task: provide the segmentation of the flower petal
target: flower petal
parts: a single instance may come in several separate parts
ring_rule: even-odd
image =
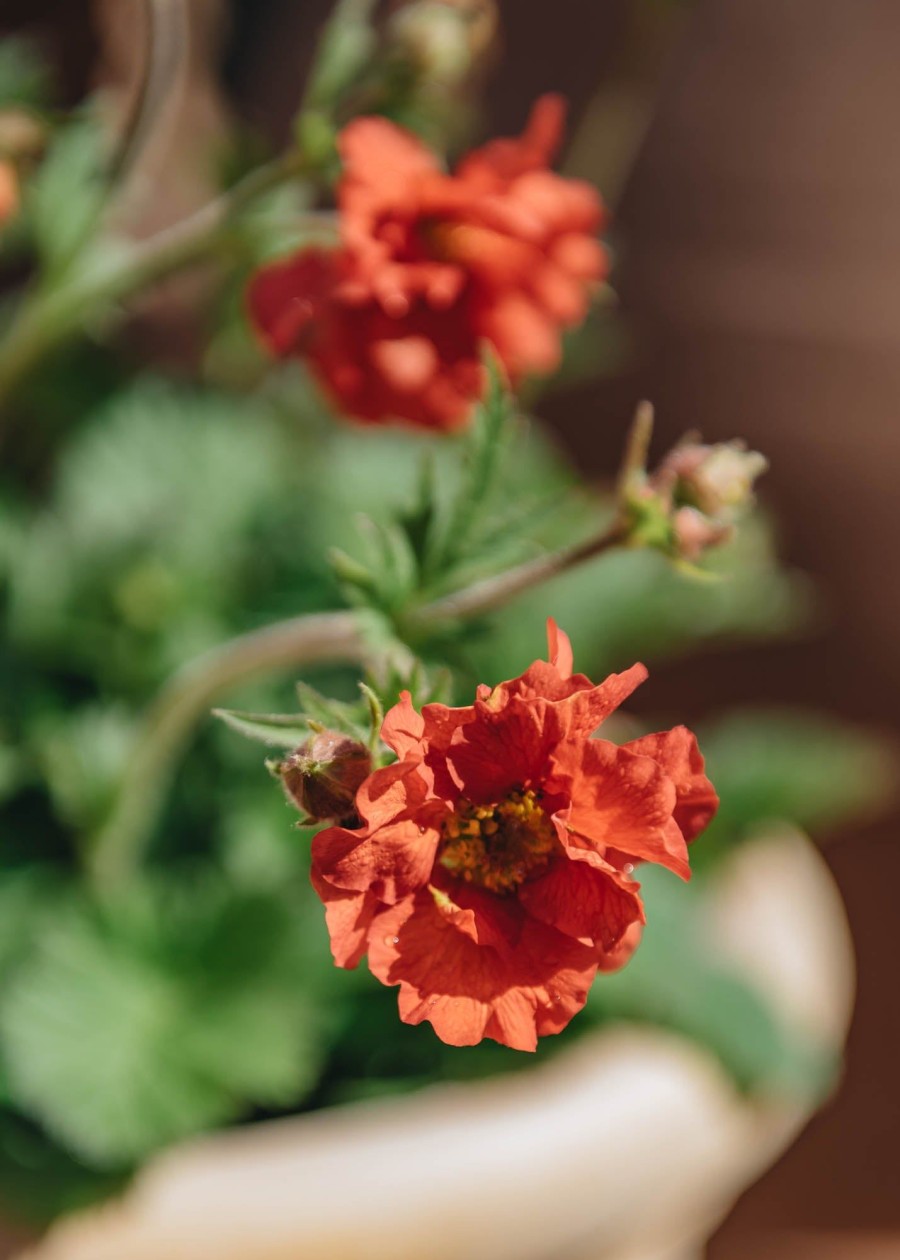
[[[656,761],[600,739],[589,739],[580,745],[571,743],[564,745],[554,760],[560,783],[567,783],[566,791],[571,801],[567,816],[559,822],[560,839],[572,859],[591,862],[594,854],[604,858],[608,849],[617,850],[631,859],[649,860],[667,867],[685,879],[690,877],[686,844],[672,817],[676,799],[675,786]]]
[[[370,936],[369,967],[384,984],[400,984],[398,1002],[402,1021],[415,1025],[427,1019],[444,1042],[454,1045],[473,1045],[487,1037],[520,1050],[535,1050],[538,1032],[558,1032],[585,1003],[588,989],[597,968],[596,952],[533,920],[525,919],[520,947],[508,960],[491,947],[478,945],[443,914],[427,890],[384,911],[376,918]]]
[[[411,133],[380,117],[355,118],[340,133],[338,148],[345,169],[338,194],[342,209],[353,211],[352,199],[360,193],[373,192],[381,201],[408,200],[414,182],[422,177],[441,173],[439,164],[427,147]]]
[[[718,795],[705,773],[704,759],[699,749],[695,735],[683,725],[670,730],[651,734],[629,742],[624,747],[635,753],[652,757],[672,780],[676,791],[676,803],[673,816],[686,841],[690,842],[706,827],[716,813],[719,803]]]
[[[424,718],[413,707],[410,691],[401,692],[399,702],[389,709],[385,716],[380,733],[382,741],[395,752],[401,761],[420,752],[425,728]]]
[[[552,617],[548,617],[547,622],[548,652],[549,662],[558,672],[562,679],[568,679],[572,676],[574,660],[571,642],[567,634],[560,628]]]
[[[557,94],[545,94],[535,102],[524,131],[520,137],[496,139],[469,154],[459,165],[456,172],[459,177],[489,186],[502,185],[529,171],[546,166],[553,156],[559,144],[565,120],[566,110],[565,100]]]
[[[330,884],[314,868],[311,872],[311,881],[325,908],[326,922],[330,936],[332,955],[337,966],[349,969],[354,969],[367,951],[369,930],[374,916],[379,906],[377,899],[371,892],[357,893],[337,888]]]
[[[644,923],[643,905],[636,885],[609,868],[601,869],[561,856],[553,860],[545,873],[522,886],[519,892],[519,901],[532,916],[572,937],[600,944],[605,952],[611,951],[617,946],[633,922]]]
[[[308,249],[263,267],[254,275],[247,288],[246,299],[251,323],[271,353],[277,356],[284,356],[301,351],[306,340],[315,333],[317,323],[330,300],[338,279],[338,267],[333,252],[317,249]]]
[[[428,883],[440,837],[440,821],[446,811],[443,805],[427,799],[428,789],[414,762],[400,762],[371,774],[357,792],[357,807],[366,825],[359,829],[331,827],[318,833],[312,843],[312,862],[316,875],[335,887],[354,892],[371,891],[379,901],[393,903]]]

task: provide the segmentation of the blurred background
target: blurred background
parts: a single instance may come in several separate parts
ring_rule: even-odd
[[[691,427],[713,441],[740,434],[772,460],[762,497],[777,507],[780,550],[789,563],[812,574],[824,601],[814,633],[655,668],[653,705],[691,724],[715,706],[762,702],[810,704],[891,731],[900,707],[900,586],[893,577],[900,538],[894,484],[900,470],[900,161],[898,156],[900,8],[891,0],[702,0],[670,4],[660,0],[508,0],[500,5],[504,33],[486,87],[485,134],[514,134],[540,91],[560,90],[571,100],[573,138],[566,169],[596,181],[614,206],[615,288],[621,302],[623,342],[613,366],[600,379],[553,393],[538,408],[587,475],[608,476],[616,466],[622,433],[639,397],[656,403],[660,451]],[[782,1161],[745,1195],[712,1244],[712,1260],[900,1255],[900,1091],[895,1078],[900,1042],[895,966],[900,939],[894,892],[900,881],[897,813],[831,837],[825,853],[846,903],[858,955],[859,990],[842,1089]],[[285,138],[318,27],[330,8],[323,0],[197,0],[210,51],[218,50],[221,78],[194,84],[179,162],[181,207],[149,204],[144,211],[148,231],[202,199],[204,179],[195,155],[235,115],[275,143]],[[132,48],[115,6],[70,0],[1,0],[2,33],[24,29],[48,51],[69,102],[79,101],[99,78],[126,84]],[[191,324],[188,302],[176,291],[161,320],[150,302],[132,335],[136,345],[176,372],[189,365],[200,331]]]

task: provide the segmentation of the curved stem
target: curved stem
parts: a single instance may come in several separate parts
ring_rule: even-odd
[[[504,572],[434,601],[410,613],[404,624],[415,632],[428,629],[440,623],[473,618],[500,607],[522,592],[626,542],[628,530],[618,516],[606,530],[582,543],[536,557]]]
[[[296,617],[238,637],[200,657],[172,677],[148,711],[136,743],[132,749],[112,812],[93,842],[87,859],[90,872],[98,887],[114,886],[135,867],[156,820],[158,808],[165,794],[179,756],[196,723],[224,690],[281,666],[318,663],[354,663],[363,661],[366,653],[357,615],[349,611]]]
[[[155,824],[159,808],[171,780],[179,756],[197,722],[224,691],[268,671],[282,667],[326,663],[363,663],[368,654],[359,614],[347,611],[296,617],[240,636],[198,658],[170,679],[149,710],[130,756],[112,812],[91,846],[87,864],[95,884],[102,889],[114,887],[134,870]],[[500,607],[521,592],[624,543],[627,537],[619,519],[604,531],[581,544],[549,553],[426,605],[410,615],[407,625],[414,631],[423,631],[442,622],[478,616]]]
[[[86,311],[122,298],[215,251],[235,217],[262,194],[307,171],[306,161],[300,151],[292,151],[253,171],[232,188],[180,222],[109,257],[104,266],[99,265],[51,291],[26,298],[19,316],[0,346],[0,404],[5,400],[46,354],[68,339],[81,325]]]

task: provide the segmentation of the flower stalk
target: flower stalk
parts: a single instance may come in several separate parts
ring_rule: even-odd
[[[305,156],[298,150],[291,150],[271,162],[257,168],[223,194],[183,220],[122,251],[111,253],[105,264],[84,272],[46,292],[36,290],[24,299],[19,315],[0,345],[0,408],[46,356],[82,328],[86,312],[124,299],[188,265],[203,261],[223,245],[236,218],[261,196],[284,183],[309,173]]]

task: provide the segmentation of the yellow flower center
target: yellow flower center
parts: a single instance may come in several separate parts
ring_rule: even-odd
[[[509,892],[546,866],[558,843],[553,825],[541,807],[534,791],[514,791],[498,804],[478,805],[462,800],[455,813],[444,822],[439,861],[453,875],[497,893]]]

